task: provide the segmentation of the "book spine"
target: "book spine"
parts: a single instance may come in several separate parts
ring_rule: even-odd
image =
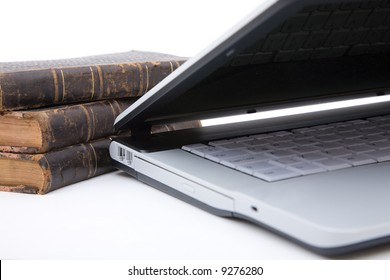
[[[44,154],[35,155],[23,154],[18,155],[14,154],[0,153],[0,157],[21,161],[34,161],[38,163],[41,169],[44,178],[42,186],[28,185],[5,185],[0,183],[0,190],[3,191],[28,193],[41,194],[45,194],[49,192],[71,184],[85,180],[114,170],[111,165],[111,160],[108,152],[108,148],[110,141],[109,139],[102,139],[89,143],[76,145],[59,150]]]
[[[17,110],[72,103],[93,101],[106,99],[141,96],[180,66],[184,61],[170,60],[172,61],[145,62],[83,66],[54,68],[46,69],[8,72],[0,74],[0,111]]]
[[[55,110],[49,110],[39,116],[39,122],[42,128],[42,148],[38,151],[32,149],[26,148],[30,152],[46,152],[68,146],[80,143],[85,143],[115,134],[113,126],[116,117],[124,110],[133,103],[133,99],[127,99],[125,100],[109,100],[69,106]]]
[[[106,140],[92,142],[87,144],[81,144],[77,146],[64,149],[58,152],[48,153],[40,161],[41,165],[46,167],[48,174],[48,182],[44,189],[40,190],[38,193],[43,194],[77,182],[78,182],[112,171],[111,160],[108,152],[109,140],[105,139]]]
[[[113,124],[117,116],[124,110],[134,102],[133,98],[116,100],[114,99],[60,107],[44,110],[8,112],[0,114],[0,122],[10,118],[30,120],[36,120],[40,129],[40,134],[41,144],[37,146],[11,146],[5,141],[0,141],[0,151],[18,153],[44,153],[53,150],[80,143],[85,143],[115,134]]]

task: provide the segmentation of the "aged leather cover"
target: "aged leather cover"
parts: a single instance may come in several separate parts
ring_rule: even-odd
[[[10,168],[4,168],[0,169],[0,191],[20,192],[38,194],[43,194],[74,183],[96,176],[106,173],[112,170],[108,148],[110,140],[107,138],[88,143],[75,145],[47,153],[41,154],[28,154],[0,153],[0,164],[3,160],[3,165],[10,166]],[[34,162],[38,164],[42,174],[42,179],[33,182],[29,184],[8,183],[10,180],[6,181],[5,177],[12,178],[19,175],[17,172],[28,172],[28,170],[24,170],[21,164],[24,161]]]
[[[118,131],[114,130],[113,124],[116,117],[136,100],[136,98],[124,98],[122,99],[112,99],[79,104],[37,109],[33,110],[13,111],[0,112],[0,152],[25,153],[43,153],[81,143],[86,143],[96,139],[115,135],[126,131]],[[201,125],[199,121],[190,121],[160,126],[156,126],[152,127],[152,133],[198,127]],[[21,129],[17,128],[13,130],[14,122],[19,122]],[[22,139],[26,139],[16,146],[15,141]],[[25,142],[34,138],[40,141]],[[12,139],[13,144],[9,143]]]
[[[66,147],[48,152],[35,154],[27,153],[0,152],[0,191],[20,192],[25,193],[44,194],[62,187],[100,175],[108,172],[114,170],[111,163],[111,158],[109,154],[109,145],[112,139],[118,136],[130,136],[130,132],[125,131],[115,135]],[[152,127],[152,133],[163,133],[167,131],[184,129],[198,127],[201,125],[199,121],[191,121],[164,125],[160,125]],[[31,169],[21,162],[37,163],[39,167],[39,171],[42,175],[39,180],[29,179],[31,183],[27,184],[17,183],[19,174],[31,172]]]
[[[0,111],[11,110],[17,110],[64,104],[84,102],[106,99],[141,96],[176,69],[184,62],[185,58],[165,54],[135,51],[121,53],[92,56],[79,58],[41,61],[9,62],[0,62]]]
[[[33,110],[13,111],[0,112],[0,129],[4,129],[0,132],[0,151],[4,152],[25,153],[42,153],[72,145],[82,143],[86,143],[95,139],[99,139],[105,137],[115,134],[113,124],[116,117],[124,110],[133,103],[134,98],[126,98],[122,99],[112,99],[79,104],[37,109]],[[24,146],[24,143],[18,146],[10,145],[9,139],[21,139],[20,131],[10,129],[10,122],[16,120],[21,122],[23,127],[27,127],[25,132],[28,138],[36,138],[40,139],[39,143],[29,146]],[[34,123],[39,129],[29,129],[29,125]],[[8,132],[8,138],[2,137],[1,136]]]

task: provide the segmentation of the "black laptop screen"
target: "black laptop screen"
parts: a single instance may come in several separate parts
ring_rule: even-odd
[[[143,116],[143,121],[155,123],[177,120],[199,119],[222,116],[228,111],[253,112],[257,109],[271,105],[303,101],[319,102],[328,98],[348,96],[355,96],[372,92],[382,94],[390,88],[390,1],[317,0],[309,1],[290,0],[278,2],[272,15],[249,31],[239,40],[233,41],[228,47],[236,50],[235,55],[228,59],[221,53],[205,64],[200,71],[212,71],[201,78],[193,78],[201,75],[196,71],[186,80],[165,94],[164,98],[148,107],[148,116]]]

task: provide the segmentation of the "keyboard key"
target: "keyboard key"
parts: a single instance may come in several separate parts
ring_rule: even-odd
[[[265,153],[265,155],[266,155],[277,158],[291,156],[295,155],[295,153],[291,151],[287,150],[271,150]]]
[[[366,142],[371,142],[369,143],[378,142],[387,141],[389,140],[387,136],[383,135],[367,135],[369,136],[359,138],[360,140],[364,140]]]
[[[365,128],[359,129],[366,135],[372,135],[383,134],[384,132],[383,130],[375,127],[371,127],[369,128]]]
[[[299,147],[295,147],[291,149],[291,151],[296,152],[298,154],[302,154],[315,152],[320,151],[320,148],[319,148],[315,146],[297,146]]]
[[[339,136],[342,138],[348,139],[353,138],[351,139],[355,138],[358,138],[362,136],[363,134],[362,132],[355,130],[349,130],[351,131],[347,131],[339,132]]]
[[[300,174],[291,170],[285,168],[279,167],[276,168],[258,171],[254,172],[253,175],[254,176],[259,178],[270,182],[285,179],[296,177],[300,176]]]
[[[379,150],[366,153],[364,154],[372,158],[379,162],[388,161],[390,160],[390,149],[382,149],[384,150]]]
[[[268,134],[260,134],[256,135],[253,135],[252,137],[257,139],[259,140],[264,139],[268,139],[273,138],[273,136]]]
[[[217,146],[220,148],[227,149],[237,149],[246,148],[246,146],[244,144],[240,143],[234,143],[236,142],[233,143],[225,144]]]
[[[246,146],[253,147],[257,146],[261,146],[270,143],[267,141],[255,139],[251,140],[240,142]]]
[[[308,128],[305,128],[293,129],[292,132],[297,133],[301,133],[306,134],[304,133],[312,132],[316,131],[316,129],[307,127]]]
[[[245,152],[238,150],[222,150],[224,151],[219,151],[215,153],[206,154],[206,156],[205,157],[211,160],[218,162],[225,159],[238,157],[246,154],[245,153]]]
[[[254,162],[250,164],[241,165],[237,165],[237,170],[244,172],[251,175],[256,171],[271,169],[276,168],[277,166],[267,161],[261,161],[259,162]]]
[[[341,124],[336,125],[335,129],[333,130],[337,133],[342,133],[351,132],[356,130],[353,125],[343,123]]]
[[[338,149],[333,149],[321,151],[325,154],[326,154],[331,157],[338,157],[342,156],[351,155],[353,152],[350,150],[343,148],[336,148]]]
[[[295,143],[291,141],[286,141],[288,142],[277,142],[266,145],[272,149],[287,149],[295,147],[296,145]]]
[[[332,158],[328,158],[328,159],[317,161],[315,163],[320,165],[328,170],[336,170],[344,168],[351,167],[352,165],[340,159]]]
[[[366,125],[371,123],[367,120],[363,120],[359,119],[357,120],[353,120],[345,122],[346,123],[348,123],[354,125],[354,126],[364,124]]]
[[[192,144],[190,145],[186,145],[182,147],[183,150],[190,151],[197,149],[209,147],[207,145],[203,144]]]
[[[356,155],[353,155],[343,156],[338,159],[344,160],[350,164],[354,166],[364,165],[367,164],[374,163],[377,161],[372,158],[366,155],[362,154],[354,154]]]
[[[242,166],[246,164],[249,164],[254,162],[265,161],[271,159],[263,155],[243,155],[243,156],[232,158],[222,160],[220,163],[229,167],[237,169],[239,167],[237,166]]]
[[[390,115],[384,115],[386,116],[381,116],[371,117],[367,119],[368,121],[373,122],[380,122],[390,120]],[[386,94],[389,94],[389,92],[386,92]]]
[[[208,154],[215,152],[221,151],[222,150],[217,147],[216,147],[209,146],[200,148],[192,149],[191,152],[202,157],[204,157]]]
[[[340,140],[340,144],[343,146],[349,148],[347,147],[352,146],[361,145],[365,143],[365,142],[359,139],[355,138],[351,139],[344,139]]]
[[[275,136],[283,137],[284,136],[291,135],[292,133],[293,132],[285,131],[279,131],[271,133],[270,134],[270,135]]]
[[[306,138],[308,139],[304,139],[294,140],[294,141],[296,144],[301,146],[308,145],[315,145],[319,143],[319,141],[317,139],[313,138]]]
[[[315,161],[327,159],[328,157],[327,155],[319,152],[314,152],[316,153],[310,153],[298,155],[296,156],[300,159],[302,159],[308,161]]]
[[[269,147],[263,146],[257,146],[253,147],[247,147],[243,150],[246,151],[247,151],[253,154],[262,154],[271,150]]]
[[[339,141],[343,138],[341,136],[334,134],[330,134],[332,135],[326,135],[316,136],[316,139],[320,140],[322,142],[334,142]]]
[[[283,158],[276,159],[272,159],[269,161],[273,164],[278,165],[284,167],[284,166],[288,166],[294,164],[302,163],[305,160],[295,157],[285,157]]]
[[[326,171],[326,169],[322,167],[312,163],[307,162],[303,162],[301,163],[293,164],[287,167],[289,169],[299,173],[303,175],[312,174]]]
[[[312,136],[300,133],[295,133],[291,135],[290,138],[293,141],[305,139],[314,139],[314,137],[312,137]]]
[[[378,149],[385,149],[390,148],[390,141],[383,141],[379,142],[373,142],[369,144],[371,145]]]
[[[375,147],[371,145],[365,144],[360,145],[352,146],[348,147],[348,149],[358,154],[361,153],[370,152],[375,150]]]
[[[324,143],[319,143],[315,145],[316,147],[321,149],[323,150],[327,150],[340,148],[340,143],[336,142],[322,142]]]
[[[255,139],[256,138],[245,136],[244,137],[240,137],[232,139],[236,143],[248,141]]]

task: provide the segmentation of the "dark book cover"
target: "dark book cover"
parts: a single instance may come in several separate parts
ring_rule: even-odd
[[[186,59],[165,54],[137,51],[68,59],[39,61],[11,62],[0,62],[0,111],[34,108],[64,104],[86,102],[106,99],[141,96],[180,66]]]
[[[124,110],[134,102],[135,98],[128,98],[126,99],[112,99],[72,105],[17,111],[10,111],[0,112],[0,151],[4,152],[25,153],[42,153],[72,145],[87,142],[109,136],[115,134],[113,125],[116,117]]]
[[[58,150],[42,154],[28,154],[0,153],[0,191],[20,192],[25,193],[44,194],[62,187],[106,173],[113,170],[108,150],[110,140],[107,138],[88,143],[75,145]]]
[[[116,134],[111,136],[54,150],[44,153],[39,153],[35,154],[27,153],[0,152],[0,191],[20,192],[25,193],[44,194],[62,187],[97,176],[113,170],[109,153],[109,145],[112,138],[119,137]],[[163,133],[168,131],[192,128],[201,126],[200,121],[192,121],[190,122],[183,122],[164,125],[157,125],[152,127],[152,133]],[[122,132],[119,136],[130,136],[130,132]]]

